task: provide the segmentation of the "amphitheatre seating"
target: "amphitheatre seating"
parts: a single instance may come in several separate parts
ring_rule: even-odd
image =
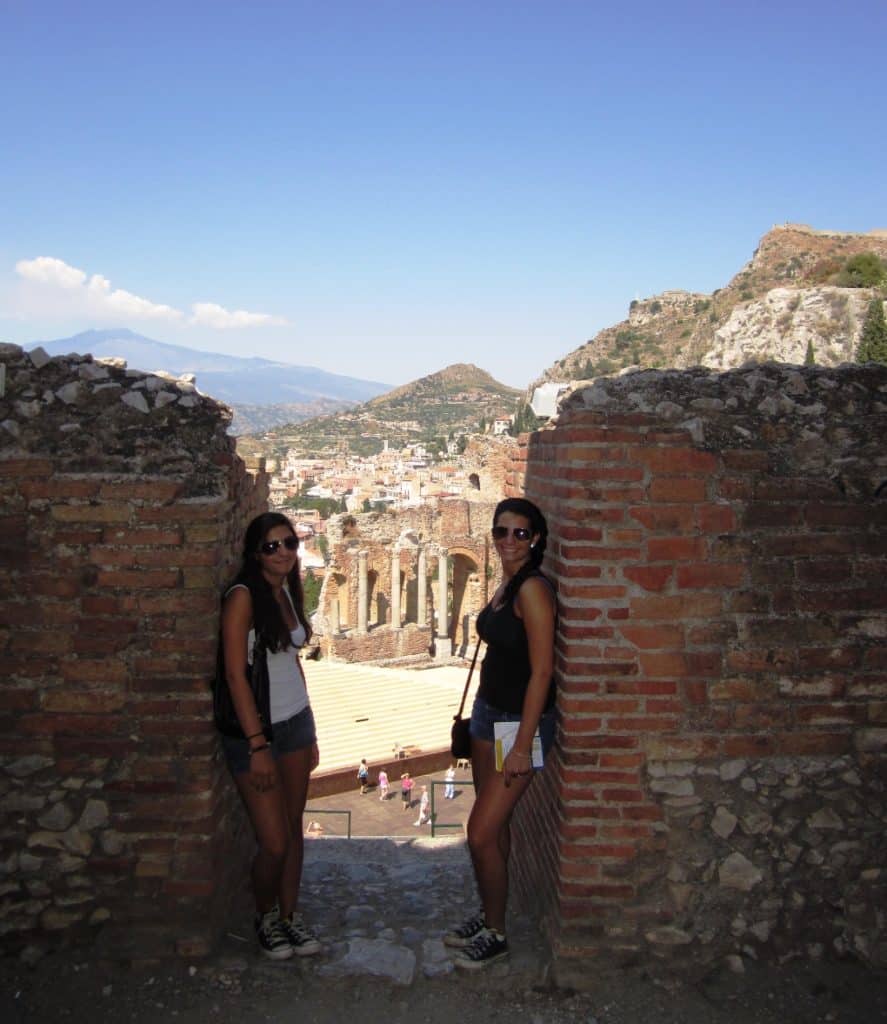
[[[395,746],[401,757],[448,750],[452,720],[458,708],[465,679],[465,669],[457,665],[421,670],[396,669],[328,661],[306,661],[303,665],[317,725],[320,760],[317,775],[353,766],[355,770],[361,758],[367,758],[373,780],[377,770],[395,761]]]

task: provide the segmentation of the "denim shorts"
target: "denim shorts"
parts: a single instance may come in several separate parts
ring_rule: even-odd
[[[470,735],[474,738],[487,741],[492,743],[494,739],[494,731],[493,727],[495,722],[520,722],[521,713],[504,712],[492,706],[479,695],[475,697],[470,720]],[[539,729],[543,753],[543,758],[547,756],[554,742],[556,722],[556,713],[554,708],[544,712],[539,721]]]
[[[316,742],[316,729],[312,708],[308,706],[300,712],[288,719],[273,725],[273,738],[270,742],[272,754],[275,760],[284,755],[310,747]],[[228,767],[232,774],[241,774],[249,771],[250,758],[249,753],[250,742],[245,739],[221,736],[222,746]]]

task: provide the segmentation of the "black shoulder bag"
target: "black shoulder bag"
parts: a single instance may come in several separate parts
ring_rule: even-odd
[[[246,664],[245,673],[253,695],[264,735],[268,739],[272,738],[273,733],[270,721],[270,687],[267,660],[267,652],[264,636],[257,634],[252,653],[252,662]],[[226,675],[223,644],[220,636],[218,650],[216,674],[212,682],[213,704],[213,718],[216,729],[223,735],[243,739],[245,736],[236,713]]]
[[[470,718],[461,718],[481,643],[480,637],[476,646],[458,710],[455,716],[451,730],[451,755],[457,759],[468,759],[471,755],[470,724]]]

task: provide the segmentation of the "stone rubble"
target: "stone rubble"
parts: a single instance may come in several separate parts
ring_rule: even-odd
[[[51,358],[41,347],[28,352],[16,345],[0,343],[0,360],[5,367],[5,385],[0,394],[0,449],[6,449],[6,454],[39,452],[49,457],[61,455],[69,459],[69,472],[93,472],[98,465],[106,472],[173,474],[178,462],[183,472],[188,469],[194,438],[202,438],[197,448],[206,446],[206,437],[214,439],[212,446],[234,451],[234,441],[224,435],[233,415],[228,407],[196,390],[193,373],[175,377],[168,373],[129,369],[122,359],[96,359],[91,355],[70,354]],[[150,430],[145,430],[145,417],[155,420]]]
[[[562,397],[558,411],[561,416],[571,410],[591,410],[605,415],[630,411],[662,418],[671,426],[688,431],[697,445],[706,450],[720,451],[759,447],[764,437],[774,470],[784,463],[791,465],[793,473],[829,476],[841,494],[873,497],[887,474],[887,458],[878,431],[887,414],[887,366],[849,364],[830,369],[770,362],[750,365],[723,373],[699,367],[686,370],[641,370],[580,385]],[[859,421],[871,423],[871,437],[862,447],[857,440]]]
[[[887,868],[883,853],[883,825],[887,820],[887,782],[876,769],[864,777],[854,768],[851,757],[797,757],[726,762],[719,767],[685,762],[651,762],[648,766],[651,790],[661,795],[669,872],[661,885],[661,899],[675,910],[673,929],[651,929],[645,936],[654,947],[674,947],[680,934],[695,944],[692,953],[703,962],[738,956],[757,958],[771,942],[777,945],[765,953],[793,955],[787,944],[795,933],[807,928],[808,952],[830,948],[839,955],[850,952],[874,966],[887,961]],[[687,786],[697,800],[687,821]],[[737,902],[731,891],[743,894],[741,912],[728,915]]]

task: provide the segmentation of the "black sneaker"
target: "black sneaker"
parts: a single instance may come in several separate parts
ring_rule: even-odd
[[[453,948],[463,948],[469,945],[473,940],[485,927],[485,920],[483,911],[481,910],[461,924],[444,935],[443,941],[446,946]]]
[[[279,923],[279,929],[286,937],[293,952],[298,956],[309,956],[319,953],[323,947],[313,932],[304,922],[300,914],[294,912],[287,918],[280,918]]]
[[[263,955],[274,960],[282,960],[290,958],[293,954],[294,948],[281,926],[278,907],[274,907],[271,911],[261,914],[257,914],[255,920],[255,927],[258,940]]]
[[[491,929],[483,928],[476,936],[472,942],[461,950],[454,958],[454,966],[469,970],[479,970],[508,957],[509,953],[506,939],[504,935]]]

